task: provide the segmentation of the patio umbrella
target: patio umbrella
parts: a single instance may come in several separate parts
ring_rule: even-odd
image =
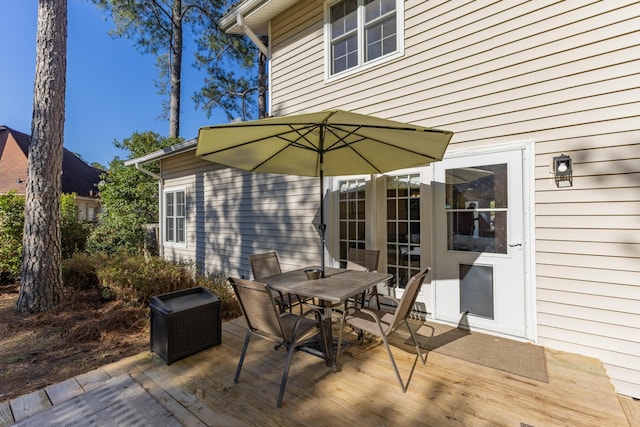
[[[324,252],[326,226],[324,222],[324,176],[335,176],[359,174],[380,174],[399,169],[419,166],[441,160],[453,133],[449,131],[428,128],[341,110],[325,111],[268,118],[258,120],[203,127],[199,131],[196,155],[207,160],[252,172],[320,177],[320,227],[322,250],[322,271],[325,267]]]

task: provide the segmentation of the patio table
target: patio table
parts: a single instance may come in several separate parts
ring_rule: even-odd
[[[348,299],[361,294],[375,285],[393,278],[391,274],[378,272],[358,271],[334,268],[325,268],[325,278],[308,280],[305,274],[306,269],[319,267],[310,267],[290,271],[260,279],[276,291],[318,299],[323,310],[323,321],[329,354],[327,355],[317,350],[310,352],[325,358],[327,365],[332,367],[334,371],[338,370],[335,361],[335,353],[332,330],[332,307],[345,303]]]

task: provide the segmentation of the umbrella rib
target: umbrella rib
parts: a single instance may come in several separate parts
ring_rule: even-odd
[[[370,136],[363,136],[357,133],[357,131],[365,127],[360,125],[356,126],[352,130],[344,129],[340,126],[354,127],[351,125],[332,124],[327,126],[328,131],[337,138],[337,141],[324,151],[327,152],[347,148],[351,150],[374,169],[379,173],[382,173],[378,167],[373,164],[358,151],[354,149],[351,145],[366,139],[374,141],[380,144],[404,151],[433,161],[437,160],[435,157],[399,146]],[[408,131],[407,130],[418,132],[415,128],[392,128],[396,130]],[[359,137],[360,139],[348,142],[345,139],[353,135]],[[366,128],[388,129],[393,129],[384,126],[366,126]],[[347,134],[342,137],[338,135],[337,130]],[[341,143],[343,145],[337,145]]]
[[[201,157],[219,153],[230,150],[249,145],[273,138],[278,138],[286,141],[293,145],[295,145],[300,148],[312,149],[296,142],[301,138],[295,139],[289,139],[282,136],[290,133],[289,129],[288,131],[284,131],[278,134],[270,135],[260,138],[238,144],[220,149],[207,152],[199,155]],[[294,126],[289,125],[289,128],[298,134],[311,144],[313,145],[304,135],[309,133],[316,127],[310,124],[301,129],[308,129],[308,132],[303,135],[300,131],[302,130],[292,127]],[[255,127],[254,125],[249,127]]]
[[[282,136],[284,133],[274,136],[288,142],[290,145],[285,146],[279,150],[274,153],[263,161],[254,166],[250,171],[252,172],[256,170],[267,163],[272,159],[281,153],[286,149],[290,147],[294,147],[314,151],[318,151],[317,147],[310,141],[306,137],[314,128],[313,126],[309,126],[305,128],[308,131],[302,133],[300,129],[295,128],[291,125],[288,125],[290,129],[299,135],[299,138],[295,139],[289,139]],[[303,139],[309,143],[313,148],[304,145],[297,142],[301,139]]]

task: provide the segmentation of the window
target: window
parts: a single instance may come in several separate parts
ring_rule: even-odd
[[[379,58],[386,57],[393,53],[401,52],[401,44],[398,35],[402,25],[402,9],[403,2],[399,0],[344,0],[331,5],[328,10],[328,58],[330,58],[329,71],[330,75],[338,74],[357,67],[366,65]]]
[[[365,249],[365,178],[344,180],[339,182],[339,220],[340,228],[339,232],[340,258],[340,267],[345,268],[349,249],[354,248]]]
[[[421,184],[420,173],[395,176],[389,176],[387,182],[387,257],[388,273],[393,274],[398,288],[404,288],[411,277],[420,271],[421,263],[421,220],[420,216],[421,206]]]
[[[185,189],[179,190],[165,191],[165,243],[181,244],[185,244],[185,226],[186,222]]]

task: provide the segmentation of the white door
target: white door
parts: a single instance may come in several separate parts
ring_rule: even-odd
[[[474,329],[480,329],[527,339],[527,324],[528,314],[524,248],[525,238],[523,199],[523,149],[514,150],[462,156],[446,159],[435,165],[434,200],[435,225],[434,230],[435,245],[434,292],[434,319],[443,321]]]

